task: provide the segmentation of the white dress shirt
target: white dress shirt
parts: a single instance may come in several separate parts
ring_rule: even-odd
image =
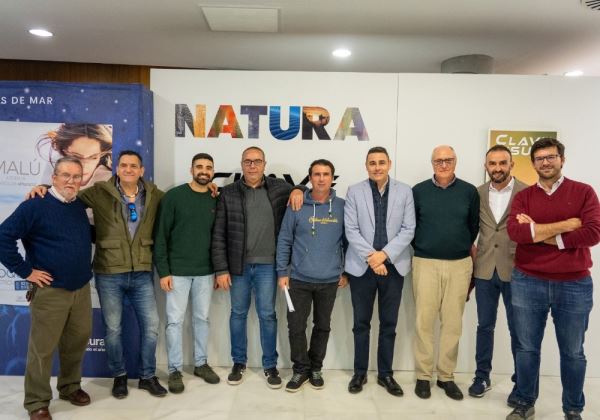
[[[514,177],[511,177],[511,181],[503,188],[501,190],[497,190],[494,186],[493,182],[490,182],[489,189],[489,205],[497,224],[499,223],[507,208],[509,204],[515,181],[514,182]]]

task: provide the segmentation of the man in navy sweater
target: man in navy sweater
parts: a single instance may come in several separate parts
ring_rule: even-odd
[[[58,347],[60,372],[57,383],[60,398],[79,406],[90,404],[90,396],[81,389],[81,363],[91,331],[91,302],[89,281],[92,277],[91,264],[91,231],[84,205],[77,197],[82,179],[83,166],[77,159],[66,157],[57,161],[52,179],[52,187],[44,198],[37,198],[23,202],[0,226],[0,261],[12,272],[29,281],[31,288],[29,293],[31,316],[31,323],[25,379],[25,393],[24,406],[32,419],[52,419],[48,409],[52,394],[50,383],[53,351]],[[18,253],[17,240],[22,240],[26,255],[25,259]]]
[[[464,396],[454,381],[454,372],[457,361],[459,341],[462,330],[462,316],[473,269],[470,253],[479,229],[480,202],[477,188],[455,176],[457,158],[453,148],[444,144],[433,149],[431,160],[434,173],[433,177],[413,186],[416,220],[416,228],[414,240],[413,277],[413,289],[416,311],[415,358],[416,381],[415,392],[420,399],[431,397],[430,385],[435,365],[434,358],[435,322],[440,319],[439,348],[437,360],[437,385],[444,390],[447,396],[455,400],[461,400]]]

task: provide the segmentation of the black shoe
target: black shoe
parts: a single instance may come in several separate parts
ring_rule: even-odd
[[[351,379],[348,386],[348,391],[353,394],[355,394],[361,392],[363,388],[363,385],[367,383],[367,376],[364,374],[354,374]]]
[[[246,365],[244,364],[238,363],[234,363],[231,372],[228,376],[227,380],[228,384],[232,385],[236,385],[240,384],[243,380],[243,375],[246,369]]]
[[[294,373],[292,377],[288,383],[286,385],[285,390],[289,392],[295,392],[299,391],[306,382],[309,381],[309,377],[307,374],[303,373]]]
[[[431,397],[430,384],[431,383],[427,380],[421,380],[417,379],[415,387],[415,393],[419,398],[423,399],[427,399]]]
[[[567,420],[582,420],[582,418],[580,412],[572,410],[564,413],[564,419]]]
[[[448,397],[455,400],[461,400],[463,399],[463,395],[461,391],[455,383],[454,381],[445,381],[443,382],[439,380],[437,380],[437,386],[443,389]]]
[[[535,410],[533,406],[517,405],[514,409],[506,418],[506,420],[530,420],[534,419],[535,415]]]
[[[325,385],[324,380],[322,376],[322,372],[320,370],[318,371],[312,371],[310,374],[309,378],[309,382],[312,388],[315,389],[320,389],[324,388]]]
[[[276,367],[271,367],[273,368],[265,369],[264,372],[268,387],[272,388],[273,389],[278,389],[282,387],[282,381],[278,371]]]
[[[148,391],[152,396],[159,397],[164,397],[168,393],[166,389],[160,384],[157,377],[153,375],[153,377],[146,379],[140,379],[138,384],[138,388],[144,390]]]
[[[128,396],[127,375],[123,375],[114,378],[112,390],[112,396],[118,399],[122,399]]]
[[[403,396],[404,392],[398,383],[394,380],[393,376],[389,375],[384,377],[377,377],[377,383],[385,388],[389,394],[396,396]]]

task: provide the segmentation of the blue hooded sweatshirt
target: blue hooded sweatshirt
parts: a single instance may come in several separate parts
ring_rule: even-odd
[[[315,283],[324,283],[337,282],[343,270],[344,262],[343,254],[345,238],[344,233],[344,200],[335,196],[335,190],[331,189],[329,199],[323,203],[314,201],[311,195],[312,190],[305,191],[303,207],[298,211],[293,211],[290,207],[286,211],[278,237],[276,257],[276,267],[278,276],[289,276],[297,280]],[[291,273],[288,273],[291,258]]]

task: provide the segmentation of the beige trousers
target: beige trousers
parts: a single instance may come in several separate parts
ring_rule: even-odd
[[[413,290],[416,309],[416,330],[414,346],[416,379],[431,381],[433,375],[434,339],[434,331],[436,320],[439,316],[440,324],[437,369],[438,381],[453,381],[457,361],[459,340],[462,332],[462,317],[473,268],[471,257],[458,260],[443,260],[414,257],[412,267]]]

